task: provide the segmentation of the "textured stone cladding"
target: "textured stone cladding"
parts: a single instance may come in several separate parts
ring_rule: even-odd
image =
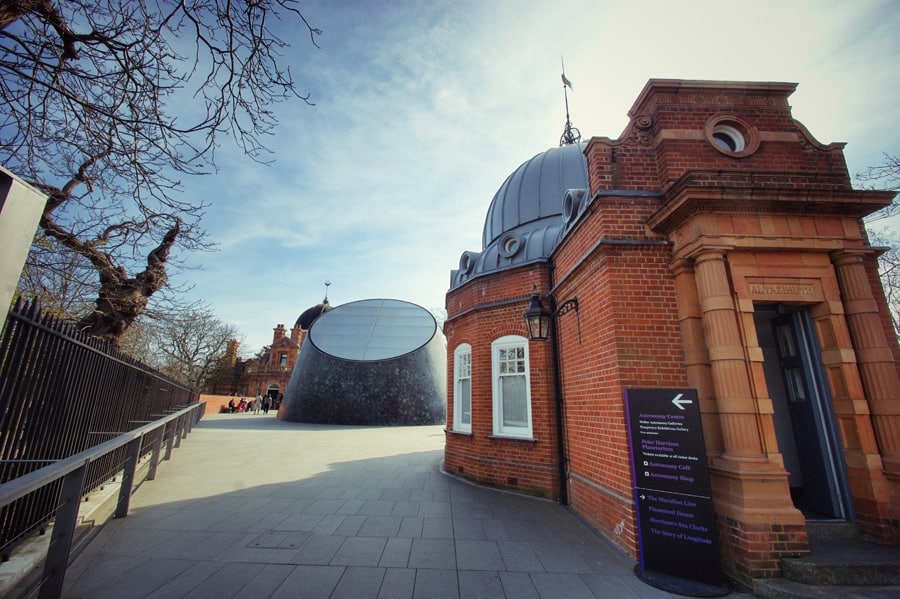
[[[446,351],[441,334],[435,334],[425,345],[405,355],[383,360],[356,361],[337,358],[321,351],[311,343],[304,343],[291,376],[279,416],[282,420],[321,424],[394,426],[440,424],[444,422],[446,402]]]

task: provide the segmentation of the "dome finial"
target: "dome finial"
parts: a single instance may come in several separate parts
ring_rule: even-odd
[[[326,281],[324,282],[325,288],[325,296],[323,302],[323,304],[328,304],[328,288],[331,284],[331,282],[330,281]]]
[[[566,77],[563,59],[561,56],[562,72],[561,76],[563,85],[566,111],[566,121],[564,131],[560,139],[559,146],[567,145],[571,145],[581,141],[581,135],[579,130],[572,125],[570,118],[567,95],[567,88],[574,90],[573,85],[570,80]]]

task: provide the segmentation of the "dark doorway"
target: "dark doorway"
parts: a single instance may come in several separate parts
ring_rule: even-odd
[[[763,350],[766,381],[773,402],[776,434],[789,476],[789,483],[794,504],[809,519],[853,519],[845,466],[816,333],[808,308],[777,305],[756,306],[755,323],[760,345]]]

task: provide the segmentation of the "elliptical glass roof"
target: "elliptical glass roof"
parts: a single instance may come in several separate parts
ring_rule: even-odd
[[[436,333],[437,324],[430,312],[417,305],[399,300],[383,299],[369,299],[341,305],[326,312],[312,323],[309,333],[309,341],[322,352],[343,359],[361,361],[383,360],[400,356],[416,350],[427,344]]]

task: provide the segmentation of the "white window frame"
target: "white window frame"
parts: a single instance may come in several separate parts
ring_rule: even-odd
[[[533,427],[531,403],[530,369],[529,358],[529,343],[525,337],[514,335],[509,335],[494,340],[491,345],[492,365],[493,434],[498,436],[533,439]],[[516,370],[523,369],[512,376],[524,375],[525,393],[525,413],[527,421],[527,426],[517,426],[504,424],[503,404],[501,378],[509,374],[501,374],[501,366],[500,362],[501,350],[522,349],[523,365],[516,365]]]
[[[472,347],[467,343],[463,343],[454,348],[454,365],[453,430],[459,432],[471,433],[472,395]],[[469,416],[468,423],[463,420],[464,411],[461,404],[463,394],[461,390],[464,381],[468,381],[468,390]]]

